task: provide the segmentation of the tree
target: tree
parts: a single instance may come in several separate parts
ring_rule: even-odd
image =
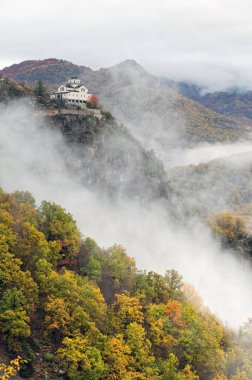
[[[210,315],[206,317],[196,313],[195,309],[190,305],[186,305],[183,309],[183,318],[186,328],[181,331],[178,340],[183,351],[182,360],[191,365],[194,370],[196,370],[201,379],[211,379],[216,375],[222,372],[222,370],[224,363],[224,352],[221,347],[223,342],[223,327],[219,325],[215,318]]]
[[[135,322],[131,322],[127,327],[125,334],[126,338],[126,342],[129,347],[131,351],[131,355],[134,359],[132,366],[135,371],[138,372],[138,377],[142,379],[157,379],[157,370],[154,366],[155,359],[151,352],[151,343],[146,337],[146,333],[144,328],[139,324]]]
[[[214,216],[210,221],[210,225],[213,231],[216,235],[220,236],[224,243],[232,244],[236,244],[240,240],[245,237],[248,233],[248,231],[244,217],[238,216],[229,212],[220,212]]]
[[[172,269],[173,270],[167,270],[164,277],[167,284],[168,288],[170,292],[170,297],[174,299],[175,298],[181,299],[182,295],[183,279],[183,278],[176,270]]]
[[[127,379],[127,375],[130,371],[130,367],[131,357],[130,358],[131,351],[128,345],[124,341],[122,333],[108,338],[107,342],[105,343],[104,354],[105,359],[108,364],[105,375],[104,379],[109,380],[116,380]],[[130,380],[129,376],[127,380]]]
[[[14,250],[17,243],[17,234],[13,231],[14,225],[14,221],[10,213],[6,210],[1,210],[0,208],[0,255],[4,255],[3,254]]]
[[[109,248],[107,252],[108,252],[108,259],[107,264],[110,275],[113,281],[113,286],[116,291],[123,287],[125,289],[130,290],[132,285],[132,279],[133,275],[136,271],[136,267],[135,260],[127,255],[125,248],[120,245],[115,244],[115,245]]]
[[[135,293],[142,295],[147,303],[165,303],[169,300],[171,296],[171,292],[168,285],[167,286],[167,281],[164,276],[161,275],[152,271],[151,271],[146,274],[145,272],[139,272],[135,277],[134,286],[133,288]]]
[[[165,314],[169,317],[170,323],[171,321],[172,331],[174,331],[184,329],[186,325],[183,316],[183,308],[182,304],[178,301],[174,300],[172,300],[168,302],[165,308]]]
[[[178,371],[179,361],[177,357],[172,353],[171,352],[168,359],[161,362],[159,366],[160,372],[162,376],[162,380],[182,380],[181,374]]]
[[[130,297],[123,294],[116,294],[116,300],[112,307],[111,312],[111,323],[113,327],[117,332],[122,332],[131,322],[143,323],[144,317],[140,303],[138,297]]]
[[[68,338],[68,337],[63,340],[63,347],[57,350],[58,355],[63,367],[66,371],[69,379],[78,380],[86,379],[89,380],[97,380],[104,379],[103,375],[105,367],[102,357],[101,352],[95,347],[90,345],[87,339],[80,335],[74,338]]]
[[[17,202],[17,203],[22,204],[26,204],[33,208],[34,208],[36,207],[36,203],[34,198],[30,192],[26,191],[15,191],[13,194]]]
[[[0,294],[2,297],[4,291],[9,288],[15,288],[19,290],[23,295],[25,299],[25,303],[24,308],[27,312],[33,311],[36,303],[37,303],[38,291],[38,287],[37,285],[31,276],[30,272],[21,270],[22,261],[16,258],[12,254],[3,252],[2,255],[0,251]]]
[[[45,259],[49,261],[53,261],[52,258],[52,253],[49,245],[43,233],[37,230],[37,228],[33,225],[29,223],[25,222],[23,224],[17,240],[17,245],[15,251],[16,256],[20,258],[24,265],[23,265],[26,269],[33,270],[35,269],[36,262],[40,259]]]
[[[86,272],[89,278],[96,281],[97,283],[101,282],[102,278],[102,262],[94,257],[90,257],[87,264],[86,268]]]
[[[46,88],[45,87],[42,81],[43,80],[39,80],[36,85],[35,89],[34,90],[35,95],[36,95],[39,102],[43,102],[43,101],[45,98],[47,94]]]
[[[89,237],[87,237],[81,245],[81,247],[77,259],[78,270],[82,275],[87,276],[91,279],[96,281],[100,286],[102,279],[102,275],[103,269],[106,259],[105,252],[98,246],[94,240]]]
[[[167,326],[170,327],[170,323],[166,323],[168,319],[166,313],[166,308],[164,304],[149,304],[145,314],[145,318],[147,325],[148,336],[153,346],[153,351],[158,357],[167,358],[170,353],[174,352],[178,345],[178,341],[173,334],[172,336],[170,329],[168,331]]]
[[[52,336],[54,340],[60,341],[60,339],[69,334],[69,326],[71,319],[67,306],[62,298],[56,298],[52,296],[48,298],[48,301],[45,305],[45,310],[46,314],[45,319],[45,323],[46,329],[48,334]]]
[[[42,219],[41,227],[46,237],[49,242],[55,242],[60,244],[59,258],[64,259],[62,258],[70,259],[65,261],[66,264],[71,262],[71,258],[75,258],[79,251],[81,243],[81,234],[71,214],[66,212],[62,207],[54,203],[43,201],[40,208]]]
[[[74,310],[71,316],[70,326],[70,330],[72,335],[80,334],[81,333],[82,335],[86,334],[91,331],[91,335],[92,333],[95,338],[99,330],[95,328],[95,323],[90,321],[91,320],[88,314],[81,306],[77,306]]]
[[[59,309],[64,310],[63,314],[67,313],[72,319],[74,314],[79,307],[90,317],[92,321],[96,322],[98,327],[102,327],[104,322],[106,310],[106,305],[103,297],[97,285],[86,278],[79,276],[68,270],[64,269],[59,273],[53,270],[50,265],[43,260],[40,260],[37,266],[37,278],[40,285],[40,289],[49,297],[46,301],[47,303],[49,299],[50,309],[53,305],[55,300],[57,299],[61,306]],[[51,315],[54,319],[54,314],[52,309]],[[68,316],[66,320],[69,320]],[[51,301],[53,301],[51,306]]]
[[[20,340],[23,338],[28,338],[30,335],[30,329],[29,325],[30,319],[27,315],[25,310],[21,307],[16,307],[12,309],[11,308],[0,310],[0,330],[3,335],[5,341],[7,345],[8,350],[14,352],[18,352],[22,348]]]

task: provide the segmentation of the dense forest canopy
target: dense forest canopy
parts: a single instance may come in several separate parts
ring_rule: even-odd
[[[169,269],[163,275],[153,272],[139,271],[133,258],[129,257],[123,246],[115,245],[107,249],[101,248],[91,238],[82,236],[71,214],[55,203],[44,201],[37,207],[31,193],[20,191],[10,194],[0,190],[0,197],[0,331],[2,344],[10,357],[22,357],[20,375],[24,377],[37,376],[45,369],[50,372],[50,379],[58,378],[60,372],[68,379],[173,379],[216,379],[250,379],[252,375],[252,337],[251,322],[245,325],[238,336],[223,326],[219,320],[204,306],[195,292],[191,287],[183,283],[182,277],[175,270]]]

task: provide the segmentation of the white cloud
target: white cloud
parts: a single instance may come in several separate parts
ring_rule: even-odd
[[[30,0],[12,0],[0,3],[1,19],[1,40],[0,67],[10,62],[17,62],[27,59],[41,59],[51,57],[67,59],[76,63],[97,68],[114,64],[127,58],[134,58],[155,74],[164,75],[178,79],[189,79],[200,82],[206,82],[214,87],[219,87],[237,84],[252,86],[252,78],[250,67],[252,63],[252,49],[251,44],[252,32],[251,19],[252,3],[247,0],[159,0],[155,1],[145,0],[98,0],[88,1],[76,0],[72,2],[61,0],[37,2]]]

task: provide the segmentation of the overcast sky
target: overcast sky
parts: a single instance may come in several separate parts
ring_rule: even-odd
[[[126,59],[135,59],[153,74],[162,75],[179,80],[190,80],[216,87],[221,87],[237,85],[252,87],[252,0],[246,0],[71,0],[0,0],[1,21],[0,26],[0,68],[29,59],[60,58],[95,69],[110,66]]]

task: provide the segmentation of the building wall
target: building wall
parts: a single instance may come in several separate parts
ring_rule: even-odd
[[[88,89],[84,86],[82,86],[78,88],[74,91],[71,90],[73,89],[68,88],[63,85],[61,85],[60,87],[59,85],[57,92],[53,93],[55,94],[50,95],[50,99],[56,99],[60,98],[66,100],[68,104],[77,105],[84,105],[85,102],[90,100],[91,96],[93,95],[88,93]],[[68,81],[70,83],[74,81],[76,82],[79,80],[75,79],[72,79]]]

